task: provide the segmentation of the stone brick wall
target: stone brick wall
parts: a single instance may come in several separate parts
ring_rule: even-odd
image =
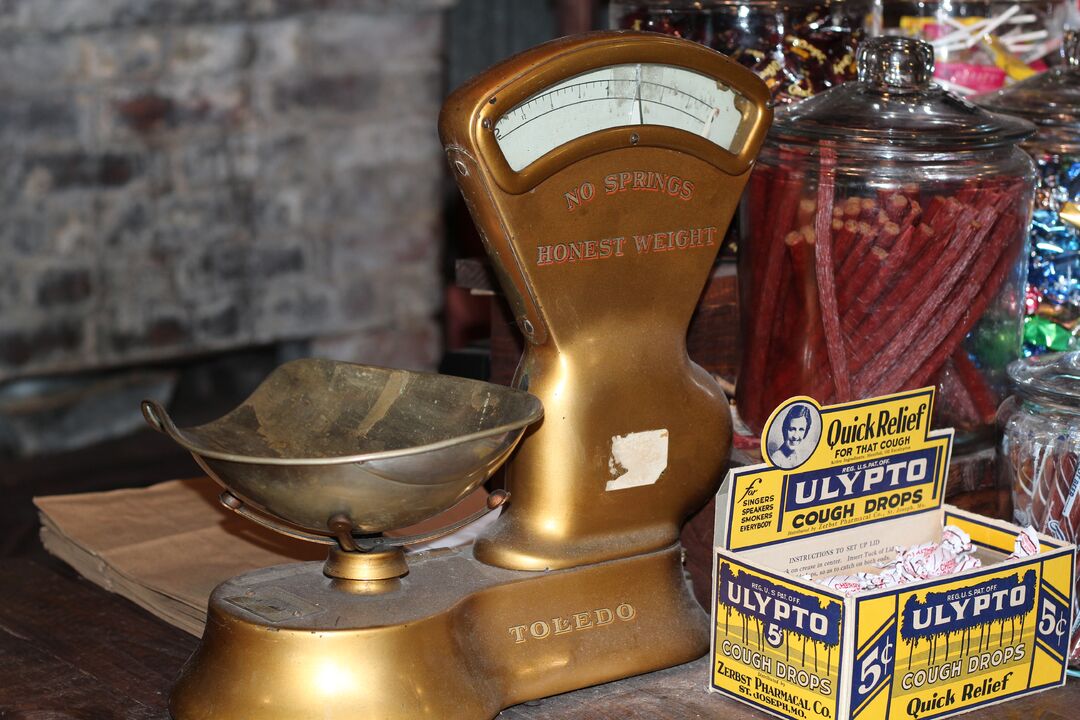
[[[428,368],[438,359],[438,335],[433,318],[438,309],[443,162],[435,127],[442,89],[443,12],[451,0],[0,0],[0,378],[125,365],[295,338],[316,338],[328,354],[348,354],[359,361]]]

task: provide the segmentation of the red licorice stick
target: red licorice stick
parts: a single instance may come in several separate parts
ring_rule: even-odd
[[[760,294],[770,248],[770,243],[777,230],[769,218],[775,208],[781,186],[781,170],[758,165],[753,171],[750,180],[753,192],[748,201],[748,224],[754,231],[756,241],[744,243],[740,250],[739,259],[748,259],[746,278],[751,279],[752,270],[752,282],[745,283],[754,298]],[[740,278],[740,285],[744,284]]]
[[[967,351],[962,347],[958,347],[951,357],[951,363],[958,377],[967,389],[977,413],[976,419],[979,424],[993,424],[997,413],[998,401],[996,396],[987,384],[986,380],[972,361]]]
[[[969,427],[977,424],[981,421],[977,407],[966,386],[958,374],[951,360],[947,359],[937,376],[938,380],[937,384],[940,389],[940,401],[937,405],[935,414],[944,412],[948,415],[943,418],[944,424],[965,427]]]
[[[997,189],[992,181],[988,179],[977,183],[967,183],[955,193],[956,199],[965,204],[977,204],[980,200],[980,195],[985,192],[989,192]]]
[[[924,361],[910,363],[914,370],[896,378],[895,387],[921,387],[932,378],[947,357],[953,353],[967,334],[979,319],[998,291],[1005,277],[1015,266],[1016,253],[1010,250],[1010,246],[1023,239],[1019,237],[1019,220],[1015,214],[1010,212],[997,223],[978,263],[971,273],[970,282],[963,287],[960,295],[954,299],[926,330],[924,337],[929,341],[940,338],[932,354]],[[993,264],[988,275],[984,269],[985,264]],[[919,357],[913,353],[912,358]]]
[[[910,245],[907,249],[903,258],[897,258],[903,262],[903,269],[891,277],[886,277],[882,292],[877,296],[866,294],[867,311],[871,309],[880,302],[884,302],[884,307],[891,307],[893,302],[902,302],[904,298],[900,290],[906,283],[908,292],[918,278],[940,259],[940,248],[934,244],[938,237],[933,228],[925,224],[919,224],[911,238]]]
[[[868,239],[866,243],[870,249],[862,263],[848,276],[840,278],[837,285],[838,289],[837,304],[838,310],[850,307],[851,296],[865,286],[867,279],[874,275],[890,253],[875,244],[874,240]],[[878,240],[884,240],[883,244],[891,245],[891,235],[896,232],[895,224],[887,223],[886,227],[882,228],[877,237]],[[832,391],[832,380],[823,387],[818,386],[816,391],[808,394],[821,401],[834,399],[825,393]],[[843,339],[845,356],[849,356],[850,336],[841,322],[841,338]],[[869,237],[871,230],[865,223],[860,223],[863,227],[863,234]],[[824,349],[825,337],[823,334],[819,340],[820,349]],[[847,316],[848,310],[841,310],[841,321]]]
[[[910,205],[909,199],[902,194],[897,193],[887,195],[883,202],[883,209],[890,220],[895,223],[899,224],[906,213]]]
[[[786,330],[794,318],[804,311],[803,304],[804,300],[800,287],[801,280],[793,266],[790,255],[790,245],[800,239],[800,233],[794,230],[787,233],[784,239],[785,256],[782,263],[781,284],[776,289],[777,296],[775,316],[772,320],[769,339],[769,353],[766,370],[763,376],[772,379],[777,371],[777,353],[787,354],[785,345],[787,341]],[[772,408],[762,408],[767,411]]]
[[[782,269],[786,246],[783,240],[794,217],[800,197],[801,184],[787,181],[786,173],[774,168],[770,184],[770,199],[777,198],[776,202],[769,202],[770,208],[775,210],[774,222],[758,224],[757,228],[772,228],[762,240],[766,245],[762,280],[753,291],[757,298],[755,320],[750,329],[750,334],[737,383],[736,398],[745,409],[745,418],[749,421],[760,417],[761,408],[754,406],[763,399],[762,380],[769,354],[771,328],[776,308],[776,292]]]
[[[873,239],[873,246],[889,251],[899,235],[899,226],[895,223],[891,222],[884,211],[879,211],[876,219],[874,225],[877,231]]]
[[[922,210],[920,205],[917,201],[911,200],[908,205],[901,219],[898,223],[901,235],[909,228],[914,227],[919,224],[922,217]]]
[[[801,245],[795,245],[795,275],[804,278],[803,306],[791,314],[790,318],[802,318],[795,332],[797,340],[788,359],[798,359],[798,363],[792,363],[795,369],[792,385],[773,399],[778,403],[795,393],[807,394],[823,402],[830,397],[833,391],[833,383],[831,369],[825,349],[826,343],[821,320],[820,305],[820,296],[817,285],[816,262],[816,234],[811,226],[800,228]],[[791,333],[793,328],[790,322],[785,331]]]
[[[892,247],[899,230],[896,224],[887,221],[871,244],[870,249],[857,269],[844,284],[842,291],[838,297],[838,306],[845,309],[850,307],[858,295],[866,292],[868,285],[874,277],[882,272],[891,250],[886,249]]]
[[[816,202],[813,198],[804,198],[800,199],[796,215],[795,228],[801,228],[808,225],[815,216]]]
[[[924,217],[923,222],[933,228],[935,234],[941,243],[947,242],[951,237],[961,212],[966,206],[950,196],[944,199],[943,203],[932,209],[937,212],[927,212]]]
[[[967,268],[971,265],[980,249],[981,240],[991,232],[998,210],[992,204],[976,212],[973,221],[964,220],[942,255],[940,264],[917,286],[917,290],[910,303],[918,308],[914,313],[904,311],[894,314],[901,322],[886,322],[866,341],[865,348],[876,355],[863,355],[862,360],[865,364],[856,372],[855,385],[861,390],[876,386],[894,364],[919,355],[913,354],[912,347],[925,339],[926,330],[936,316],[941,314],[941,306],[956,285],[965,286],[964,278],[968,275]]]
[[[860,223],[853,220],[848,220],[843,223],[843,228],[834,238],[834,255],[838,261],[836,264],[837,270],[836,274],[842,279],[849,276],[860,261],[865,250],[860,247],[860,252],[856,255],[855,250],[861,237]],[[863,222],[862,226],[869,233],[869,226]]]
[[[876,195],[879,205],[884,207],[893,196],[901,196],[910,201],[916,199],[920,193],[920,187],[916,184],[906,184],[901,186],[881,188],[876,191]]]
[[[837,306],[842,321],[850,306],[853,296],[857,296],[889,253],[884,248],[892,245],[895,234],[895,225],[886,221],[884,226],[872,226],[866,223],[859,223],[859,231],[855,237],[855,242],[860,243],[866,252],[858,254],[859,262],[854,261],[853,253],[837,272]],[[841,334],[845,347],[845,355],[849,355],[850,337],[841,324]],[[878,219],[883,221],[885,217],[883,212]],[[844,235],[848,236],[850,228],[846,228]]]
[[[859,220],[863,222],[868,222],[873,223],[878,216],[879,212],[878,207],[878,203],[874,200],[870,198],[862,198],[859,203],[860,210],[859,215]]]
[[[815,235],[799,231],[788,234],[785,240],[791,259],[794,280],[801,292],[796,293],[801,303],[803,321],[799,325],[797,334],[799,338],[795,346],[802,356],[797,359],[803,367],[814,367],[819,363],[815,355],[816,337],[821,331],[817,281],[814,264],[815,242]]]
[[[948,242],[937,252],[925,252],[908,273],[901,278],[874,316],[874,323],[859,344],[855,359],[859,366],[869,363],[901,329],[906,324],[910,324],[914,305],[923,301],[930,290],[938,285],[943,274],[947,272],[963,249],[958,243]],[[977,211],[971,208],[965,208],[961,213],[957,227],[961,229],[969,227]],[[884,309],[887,314],[880,313]]]
[[[815,226],[816,242],[815,263],[822,324],[826,340],[826,349],[837,394],[842,401],[851,399],[851,387],[844,344],[840,329],[833,266],[831,228],[831,217],[835,188],[835,175],[836,153],[831,143],[824,141],[819,145],[819,172]]]
[[[881,229],[879,226],[864,222],[859,222],[856,226],[856,231],[852,239],[848,244],[849,249],[839,266],[837,273],[842,283],[848,283],[857,269],[866,258]]]
[[[1015,266],[1015,255],[1009,244],[1017,239],[1017,219],[1011,212],[995,226],[991,239],[970,274],[970,280],[925,330],[925,334],[909,353],[909,358],[904,368],[898,368],[890,387],[919,387],[930,381],[947,358],[954,353],[966,335],[979,319],[996,293],[1008,271]],[[993,266],[988,272],[987,266]]]
[[[861,202],[859,197],[848,197],[843,204],[843,212],[845,221],[846,219],[857,220],[861,210]]]
[[[785,330],[790,321],[801,309],[801,297],[794,287],[796,281],[791,264],[786,257],[782,265],[780,283],[776,290],[777,295],[776,302],[777,312],[772,320],[769,334],[770,352],[764,377],[771,378],[775,375],[775,368],[779,359],[783,357],[782,353],[778,353],[778,345],[783,343]],[[766,412],[771,411],[772,407],[760,408]]]
[[[803,314],[807,311],[797,276],[790,257],[790,253],[786,249],[781,282],[784,286],[779,288],[778,309],[772,324],[768,359],[764,374],[765,381],[755,392],[760,393],[760,398],[754,398],[758,413],[747,422],[751,428],[759,427],[765,420],[772,409],[781,401],[792,394],[791,390],[801,384],[801,372],[797,365],[788,361],[802,351],[797,344],[799,340],[791,328],[801,327]],[[796,231],[788,234],[798,236]]]
[[[839,255],[841,243],[846,244],[850,242],[851,237],[857,230],[857,224],[852,221],[851,230],[845,230],[846,223],[841,219],[837,218],[834,213],[831,227],[833,242],[834,257]]]
[[[922,300],[940,279],[964,248],[948,239],[953,237],[950,226],[945,231],[949,235],[936,234],[947,242],[942,251],[933,253],[928,247],[916,262],[894,286],[878,308],[875,319],[880,321],[860,344],[855,360],[860,366],[866,363],[886,345],[899,331],[902,325],[911,321],[911,305]],[[976,214],[976,209],[966,208],[959,211],[960,217],[957,225],[960,229],[969,224]]]
[[[868,282],[864,284],[859,294],[846,302],[841,301],[840,305],[844,309],[842,315],[842,326],[845,336],[850,338],[881,295],[887,288],[891,280],[895,279],[902,264],[907,260],[913,236],[917,233],[914,228],[909,227],[905,233],[895,242],[884,260]]]
[[[936,217],[951,201],[955,204],[955,199],[950,197],[948,198],[937,195],[931,199],[926,211],[923,216],[922,222],[933,226]]]
[[[838,273],[838,307],[841,313],[841,334],[844,339],[846,349],[852,347],[852,334],[861,319],[871,308],[887,281],[893,277],[893,273],[885,269],[884,263],[888,262],[896,268],[907,250],[907,238],[901,248],[893,247],[900,230],[889,220],[886,212],[880,211],[876,219],[882,225],[872,227],[863,222],[858,241],[862,243],[865,254],[852,254]],[[904,199],[900,203],[909,209],[904,219],[910,220],[918,215],[917,204]],[[887,253],[884,248],[891,248]]]
[[[871,247],[875,244],[886,221],[884,214],[880,214],[873,222],[859,222],[858,226],[859,230],[857,238],[859,242],[864,243],[867,247]]]
[[[768,217],[768,205],[773,200],[771,196],[772,186],[772,176],[780,171],[758,166],[751,174],[749,182],[748,207],[751,226],[756,229],[772,227]],[[750,262],[744,265],[752,274],[752,282],[747,283],[753,296],[757,296],[761,291],[761,284],[767,262],[769,247],[767,242],[750,242],[740,248],[740,257],[749,258]],[[751,280],[751,274],[747,272],[747,278]]]

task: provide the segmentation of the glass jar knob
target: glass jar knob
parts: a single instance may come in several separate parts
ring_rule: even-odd
[[[933,78],[934,68],[934,51],[930,44],[911,38],[892,36],[882,36],[866,40],[857,50],[857,68],[859,81],[886,92],[916,91],[929,88]]]

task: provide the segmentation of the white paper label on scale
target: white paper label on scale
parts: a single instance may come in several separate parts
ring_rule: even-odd
[[[626,64],[603,67],[566,79],[529,98],[502,116],[495,125],[495,137],[510,167],[518,172],[550,151],[568,142],[593,132],[616,127],[639,125],[661,125],[680,129],[699,135],[729,151],[742,120],[742,114],[736,105],[737,94],[716,80],[684,68],[657,64]]]
[[[659,429],[613,437],[609,466],[613,479],[606,483],[606,491],[618,490],[655,484],[667,467],[669,434],[667,429]]]

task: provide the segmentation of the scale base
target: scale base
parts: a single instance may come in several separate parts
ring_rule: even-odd
[[[708,651],[707,617],[692,597],[683,576],[678,544],[661,551],[577,568],[539,573],[501,569],[477,562],[469,549],[418,554],[410,559],[410,574],[383,593],[325,577],[321,562],[279,566],[243,575],[221,584],[211,596],[207,625],[201,644],[185,666],[169,703],[174,719],[269,720],[379,718],[383,720],[485,720],[510,705],[692,661]]]

